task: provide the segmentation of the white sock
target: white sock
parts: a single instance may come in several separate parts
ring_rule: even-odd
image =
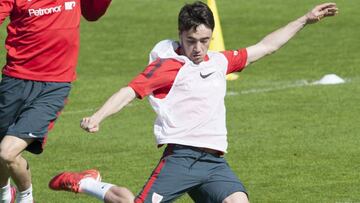
[[[16,199],[16,203],[33,203],[32,189],[32,185],[30,185],[30,187],[26,190],[21,192],[17,191]]]
[[[86,178],[82,180],[81,180],[79,184],[79,191],[82,193],[84,193],[97,198],[103,201],[106,193],[113,185],[111,184],[98,181],[92,178]]]
[[[0,203],[10,203],[11,199],[11,193],[10,178],[8,181],[8,184],[5,186],[1,188],[0,189]]]

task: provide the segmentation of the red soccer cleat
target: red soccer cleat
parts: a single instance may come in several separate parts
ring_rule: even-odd
[[[77,193],[79,192],[79,185],[80,181],[86,178],[92,178],[98,181],[102,181],[101,180],[100,172],[94,169],[89,169],[91,170],[86,170],[82,172],[65,172],[61,173],[54,177],[52,179],[49,183],[49,187],[53,190],[63,190],[72,192]]]
[[[15,203],[16,197],[16,187],[11,186],[10,190],[11,194],[11,199],[10,203]]]

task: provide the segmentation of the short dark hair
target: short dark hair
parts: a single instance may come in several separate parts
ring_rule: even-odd
[[[180,33],[184,31],[187,31],[192,29],[196,29],[199,25],[203,24],[204,25],[212,30],[214,30],[214,26],[215,26],[213,14],[210,8],[204,3],[200,1],[199,1],[194,2],[194,3],[183,6],[179,13],[178,20],[178,29]]]

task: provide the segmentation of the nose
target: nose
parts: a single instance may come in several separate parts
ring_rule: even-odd
[[[195,44],[194,51],[199,52],[201,51],[201,44],[202,43],[198,42]]]

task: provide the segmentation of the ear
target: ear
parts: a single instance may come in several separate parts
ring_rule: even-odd
[[[180,30],[178,34],[179,39],[179,43],[181,47],[182,45],[182,39]]]

